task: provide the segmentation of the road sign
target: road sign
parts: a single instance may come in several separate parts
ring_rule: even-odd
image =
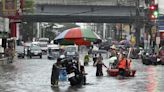
[[[3,8],[3,15],[6,16],[15,16],[16,14],[16,0],[2,0],[3,4],[2,2]]]

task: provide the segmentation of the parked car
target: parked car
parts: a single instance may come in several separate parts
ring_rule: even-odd
[[[42,52],[41,47],[36,45],[37,46],[30,46],[29,55],[30,59],[31,58],[34,56],[40,56],[38,57],[42,58]]]

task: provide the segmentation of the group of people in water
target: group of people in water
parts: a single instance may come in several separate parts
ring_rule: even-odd
[[[78,78],[76,77],[74,79],[68,78],[68,81],[69,79],[71,85],[75,85],[79,83],[75,83],[80,81],[82,84],[86,84],[86,79],[85,75],[86,75],[84,67],[85,65],[86,66],[87,64],[88,66],[88,61],[90,61],[90,57],[88,54],[84,56],[84,66],[82,65],[80,63],[78,59],[74,62],[73,61],[75,61],[73,59],[65,60],[65,63],[64,60],[63,62],[64,58],[61,58],[61,57],[57,59],[57,62],[53,64],[51,79],[51,83],[52,85],[56,85],[57,87],[59,79],[59,74],[60,70],[62,67],[66,67],[66,71],[69,76],[73,71],[75,73],[75,77],[76,76],[82,76]],[[114,61],[114,63],[112,63],[112,67],[110,68],[115,68],[119,70],[119,76],[125,77],[123,76],[125,76],[125,72],[126,70],[130,70],[131,64],[131,58],[130,60],[127,56],[128,54],[124,52],[124,50],[122,48],[118,51],[116,51],[116,48],[112,48],[111,46],[111,57],[115,56],[116,58],[117,56],[117,60]],[[99,76],[103,76],[103,67],[108,68],[106,69],[110,69],[103,63],[103,58],[101,54],[101,53],[97,54],[94,54],[93,59],[93,66],[97,67],[96,68],[96,74],[94,75]],[[73,62],[73,63],[74,64],[70,64],[68,63],[72,63]],[[71,62],[69,62],[70,60]],[[75,82],[72,82],[73,81]]]

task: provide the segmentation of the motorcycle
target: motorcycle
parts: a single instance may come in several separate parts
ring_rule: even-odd
[[[86,83],[86,78],[84,74],[80,71],[79,72],[78,63],[76,60],[70,59],[72,60],[68,60],[67,62],[66,69],[68,77],[68,79],[70,83],[71,86],[78,85],[82,85]]]

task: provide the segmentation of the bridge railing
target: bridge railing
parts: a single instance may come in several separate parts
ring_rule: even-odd
[[[136,0],[35,0],[35,3],[38,4],[49,4],[64,5],[109,5],[112,6],[110,5],[117,6],[115,5],[128,6],[135,6],[135,4]]]

